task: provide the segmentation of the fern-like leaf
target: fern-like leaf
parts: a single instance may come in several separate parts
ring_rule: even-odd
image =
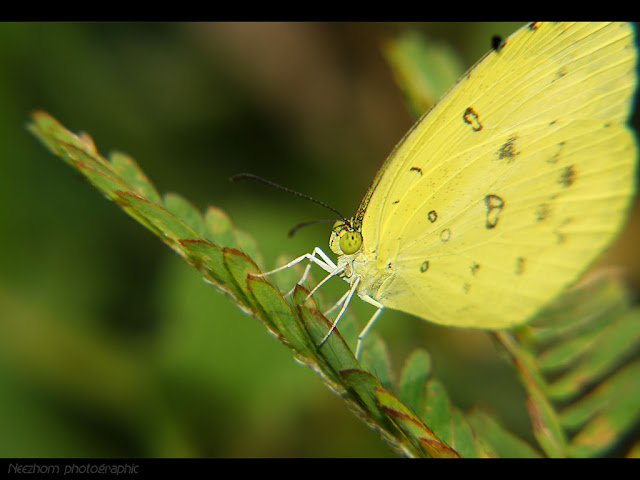
[[[609,273],[602,273],[565,295],[539,315],[539,319],[513,332],[498,332],[496,337],[516,367],[528,395],[527,403],[535,436],[547,455],[562,457],[589,457],[605,455],[617,449],[621,440],[640,422],[640,360],[637,355],[640,348],[640,309],[633,306],[630,296],[622,282]]]
[[[175,194],[160,195],[131,157],[117,153],[106,159],[100,155],[87,134],[74,135],[48,114],[40,111],[34,113],[29,129],[54,153],[80,172],[108,199],[116,203],[126,212],[156,235],[186,261],[199,270],[204,280],[226,293],[243,310],[261,321],[271,333],[290,349],[300,363],[307,365],[320,375],[328,386],[343,397],[354,412],[393,446],[409,456],[460,456],[455,449],[435,435],[414,408],[406,407],[391,391],[391,376],[385,356],[386,346],[374,336],[365,345],[363,361],[380,376],[374,376],[359,363],[339,332],[335,331],[321,348],[316,347],[331,325],[318,309],[313,299],[303,302],[309,292],[302,286],[297,285],[290,304],[266,278],[254,276],[261,271],[248,252],[259,258],[257,246],[250,236],[235,228],[225,213],[211,206],[203,216],[188,201]],[[427,379],[423,371],[417,378]],[[416,367],[410,371],[416,375]]]

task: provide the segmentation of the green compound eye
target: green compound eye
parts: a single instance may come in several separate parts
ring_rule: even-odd
[[[344,231],[341,235],[339,244],[341,249],[344,254],[349,255],[356,253],[361,248],[362,244],[362,237],[359,232],[349,231]]]

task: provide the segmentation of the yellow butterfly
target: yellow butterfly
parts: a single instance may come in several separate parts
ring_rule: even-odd
[[[353,218],[336,221],[331,232],[330,248],[338,256],[336,264],[319,247],[264,276],[309,259],[301,284],[314,263],[329,273],[310,294],[332,277],[341,276],[351,287],[331,310],[341,307],[326,340],[355,294],[378,309],[359,336],[356,357],[360,352],[362,340],[385,307],[396,309],[442,325],[494,329],[510,327],[526,322],[542,307],[573,283],[611,242],[623,226],[635,191],[637,138],[629,123],[637,82],[637,52],[633,27],[625,23],[530,23],[514,33],[472,67],[403,138],[380,169]]]

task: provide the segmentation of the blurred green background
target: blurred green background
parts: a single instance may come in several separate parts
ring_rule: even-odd
[[[492,34],[509,35],[519,24],[221,23],[0,23],[0,241],[0,457],[116,456],[139,457],[309,457],[396,456],[375,433],[350,414],[342,399],[328,391],[313,372],[295,363],[287,349],[265,332],[264,327],[211,287],[155,237],[107,201],[60,160],[52,156],[24,128],[32,109],[45,109],[72,131],[88,131],[102,154],[119,149],[134,157],[161,193],[176,191],[202,210],[211,203],[227,211],[236,225],[257,237],[268,269],[328,242],[328,225],[309,226],[288,240],[287,231],[298,222],[333,216],[318,206],[254,183],[231,184],[227,178],[242,171],[254,173],[318,198],[350,217],[383,160],[414,121],[380,52],[380,43],[398,30],[418,29],[453,45],[466,69],[488,50]],[[423,346],[432,353],[435,371],[459,407],[487,406],[512,430],[530,439],[521,389],[485,333],[441,328],[396,312],[385,312],[375,328],[389,343],[396,370],[414,347]],[[625,265],[627,277],[638,286],[638,214],[604,262]],[[357,300],[351,303],[362,322],[373,312],[371,307]],[[336,280],[329,290],[344,292],[344,284]]]

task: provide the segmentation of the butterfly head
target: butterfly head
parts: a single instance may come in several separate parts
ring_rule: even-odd
[[[329,243],[331,250],[338,255],[351,255],[355,254],[361,250],[363,241],[360,229],[355,226],[352,219],[348,220],[339,220],[334,223]]]

